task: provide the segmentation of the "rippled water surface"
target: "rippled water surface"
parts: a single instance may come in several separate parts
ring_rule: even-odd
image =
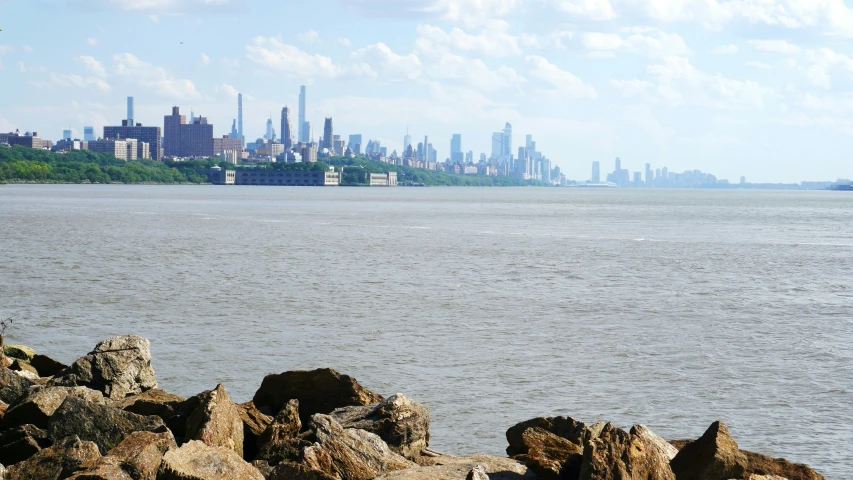
[[[149,338],[161,387],[188,396],[223,382],[236,401],[248,401],[267,373],[329,366],[352,375],[369,388],[387,395],[401,391],[432,408],[433,447],[451,453],[503,453],[506,428],[521,420],[544,415],[569,415],[587,421],[612,420],[623,426],[642,422],[666,438],[694,438],[716,419],[725,420],[742,447],[811,464],[830,478],[852,478],[853,440],[853,195],[842,192],[781,192],[435,188],[356,189],[148,186],[0,186],[0,314],[18,319],[8,341],[25,343],[69,363],[106,337],[133,332]]]

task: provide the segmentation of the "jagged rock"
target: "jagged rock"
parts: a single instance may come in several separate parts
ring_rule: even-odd
[[[3,419],[8,408],[8,405],[1,401],[0,402],[0,421],[1,423]]]
[[[385,441],[392,450],[408,459],[415,461],[421,456],[421,452],[429,446],[430,411],[427,407],[410,399],[402,394],[396,394],[375,405],[346,407],[336,409],[331,415],[345,428],[352,428],[364,430],[376,434]]]
[[[376,480],[465,480],[470,472],[480,466],[490,480],[525,480],[539,478],[520,462],[506,458],[485,456],[461,457],[441,456],[432,460],[436,465],[417,467],[387,473],[376,478]]]
[[[5,467],[1,464],[0,465],[0,480],[5,480],[6,478],[7,471]]]
[[[273,422],[274,418],[261,412],[256,408],[251,401],[246,403],[237,405],[243,426],[243,456],[247,459],[255,459],[259,451],[259,438],[269,426]]]
[[[466,477],[466,480],[489,480],[489,477],[484,468],[480,464],[471,470]]]
[[[32,388],[12,406],[8,410],[2,421],[2,428],[10,428],[20,425],[31,424],[41,428],[47,428],[48,420],[67,397],[71,396],[101,405],[106,404],[101,392],[83,387],[46,387],[38,386]]]
[[[387,472],[415,467],[416,464],[393,452],[381,438],[374,434],[362,430],[344,429],[332,416],[317,414],[312,417],[310,426],[316,439],[317,444],[304,450],[306,465],[311,455],[318,459],[327,455],[331,462],[330,468],[321,461],[319,465],[309,464],[311,468],[322,471],[331,476],[339,476],[344,480],[369,480]]]
[[[158,433],[148,432],[134,432],[123,440],[120,444],[108,452],[104,458],[109,459],[130,475],[135,480],[155,480],[163,457],[170,448],[178,448],[171,432]]]
[[[75,474],[68,479],[70,480],[137,480],[126,472],[113,460],[103,456],[95,465]]]
[[[30,360],[30,365],[35,368],[41,377],[51,377],[55,375],[68,367],[68,366],[57,361],[47,356],[39,354],[35,354]]]
[[[299,434],[302,425],[299,416],[299,405],[297,400],[291,400],[275,417],[272,422],[257,439],[257,446],[260,453],[259,457],[268,460],[272,460],[272,464],[277,464],[281,460],[292,456],[293,444],[292,440]]]
[[[99,343],[91,353],[79,359],[67,369],[54,376],[52,384],[62,386],[85,386],[103,392],[106,397],[113,400],[120,399],[152,389],[157,387],[154,370],[151,366],[150,343],[147,339],[133,335],[110,338]]]
[[[752,478],[749,480],[762,480],[762,476],[768,480],[774,480],[779,477],[789,480],[825,480],[823,476],[806,465],[793,463],[781,458],[775,458],[752,452],[740,450],[747,457],[747,465],[746,474]]]
[[[204,392],[198,396],[200,404],[190,415],[187,421],[186,434],[187,439],[199,440],[210,446],[215,446],[233,449],[238,455],[243,456],[243,423],[240,416],[240,411],[235,403],[229,397],[223,385],[219,384],[214,390]]]
[[[188,400],[181,396],[169,393],[160,389],[152,389],[136,395],[131,396],[112,402],[111,406],[136,414],[146,416],[157,416],[161,418],[177,439],[184,439],[187,419],[199,404],[199,400],[196,396]]]
[[[270,465],[267,461],[263,460],[255,460],[250,463],[254,467],[262,474],[262,476],[268,480],[274,469],[274,467]]]
[[[9,370],[13,372],[12,373],[30,382],[35,385],[46,385],[49,379],[39,377],[39,375],[28,370]]]
[[[19,372],[28,372],[38,377],[40,376],[38,371],[33,367],[29,364],[24,361],[19,359],[15,359],[8,368],[11,370]]]
[[[739,449],[737,444],[730,435],[727,426],[719,421],[712,424],[704,434],[699,439],[684,446],[671,461],[671,467],[678,480],[714,480],[736,478],[742,478],[746,472],[747,458]]]
[[[268,476],[268,480],[340,480],[339,476],[332,476],[321,471],[311,469],[302,465],[288,462],[282,462],[277,465]]]
[[[164,456],[157,475],[157,480],[220,480],[224,479],[243,480],[265,480],[258,469],[243,460],[233,449],[209,446],[200,441],[191,441],[178,448],[171,448]]]
[[[539,427],[534,427],[526,429],[522,434],[522,442],[528,449],[526,454],[515,455],[512,458],[525,463],[535,473],[542,478],[552,480],[559,480],[563,478],[578,478],[583,451],[582,447]],[[574,473],[561,476],[562,472],[570,470]]]
[[[31,425],[22,425],[0,433],[0,464],[9,466],[20,462],[30,457],[35,454],[43,448],[50,446],[50,442],[46,431]]]
[[[103,454],[114,448],[133,432],[144,431],[160,433],[168,430],[161,419],[155,416],[141,416],[115,408],[96,404],[79,398],[68,396],[55,412],[48,422],[48,429],[49,437],[55,441],[73,435],[79,436],[82,440],[93,441]]]
[[[601,422],[588,426],[582,422],[566,417],[559,416],[546,418],[542,417],[531,419],[516,425],[507,430],[506,435],[509,445],[506,450],[510,457],[517,455],[526,455],[529,449],[523,438],[524,432],[531,428],[539,428],[569,441],[582,448],[585,442],[597,437],[604,427],[605,423]]]
[[[779,476],[773,475],[760,475],[752,474],[747,476],[745,480],[792,480],[787,478]]]
[[[18,375],[13,371],[6,368],[0,368],[0,401],[10,405],[15,403],[21,397],[22,397],[29,387],[33,385],[33,382]]]
[[[381,402],[383,398],[379,395],[364,388],[353,378],[331,369],[320,369],[311,371],[291,371],[265,377],[259,389],[255,394],[253,400],[254,405],[266,414],[275,415],[292,399],[298,399],[300,407],[300,418],[303,425],[307,424],[315,413],[328,414],[338,408],[350,406],[366,406]]]
[[[80,440],[77,436],[70,436],[57,443],[53,446],[40,451],[28,459],[8,468],[7,480],[57,480],[66,478],[78,472],[95,465],[100,458],[98,448],[94,443]]]
[[[615,427],[611,422],[604,426],[598,437],[585,442],[583,457],[579,478],[585,480],[673,480],[677,479],[669,466],[670,452],[660,444],[669,445],[643,426],[635,426],[630,433]]]
[[[31,348],[24,345],[14,345],[6,344],[3,349],[6,356],[14,359],[18,359],[23,360],[29,362],[34,356],[36,354],[34,349]]]

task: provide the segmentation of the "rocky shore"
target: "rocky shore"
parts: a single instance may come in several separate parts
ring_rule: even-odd
[[[807,466],[740,450],[724,424],[716,421],[699,439],[667,441],[640,424],[624,430],[606,422],[586,424],[568,417],[534,418],[507,429],[507,457],[482,456],[456,457],[430,450],[430,409],[399,393],[386,398],[360,385],[354,378],[329,369],[290,371],[264,378],[250,403],[235,404],[222,384],[188,399],[158,389],[147,340],[133,335],[107,339],[68,367],[24,346],[7,345],[0,357],[0,480],[114,479],[119,480],[509,480],[521,479],[578,480],[814,480],[825,478]]]

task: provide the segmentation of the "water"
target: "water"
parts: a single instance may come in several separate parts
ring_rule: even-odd
[[[853,455],[853,261],[853,196],[842,192],[781,192],[435,188],[356,189],[147,186],[0,186],[0,314],[17,318],[8,340],[26,343],[67,363],[88,352],[99,339],[132,332],[149,338],[161,387],[187,397],[223,382],[236,401],[249,401],[266,373],[330,366],[353,376],[369,388],[387,395],[402,392],[431,407],[433,448],[451,453],[503,453],[505,429],[519,421],[542,415],[570,415],[585,421],[611,420],[624,426],[642,422],[666,438],[696,438],[717,418],[727,422],[740,447],[811,464],[829,478],[849,478]]]

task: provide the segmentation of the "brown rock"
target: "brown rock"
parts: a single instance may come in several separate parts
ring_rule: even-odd
[[[1,401],[0,402],[0,421],[1,423],[3,419],[8,408],[7,404]]]
[[[331,476],[338,476],[343,480],[370,480],[381,474],[392,471],[415,467],[414,463],[393,452],[381,438],[374,434],[362,430],[344,429],[332,416],[317,414],[312,419],[310,427],[316,439],[316,445],[305,449],[306,464]],[[321,461],[318,465],[309,463],[309,454],[318,459],[327,456],[331,461],[330,468]]]
[[[478,465],[471,470],[466,477],[466,480],[489,480],[489,476],[486,472],[484,466]]]
[[[251,462],[251,465],[255,467],[265,478],[269,479],[269,478],[273,471],[274,467],[270,465],[267,461],[263,460],[255,460]]]
[[[539,427],[533,427],[526,430],[522,435],[522,440],[528,449],[526,454],[513,456],[513,458],[523,462],[534,472],[543,479],[558,480],[565,477],[561,475],[564,470],[571,470],[575,473],[568,478],[576,478],[579,472],[583,452],[583,448],[567,440]]]
[[[69,477],[69,480],[136,480],[126,472],[113,460],[103,457],[93,466]]]
[[[223,385],[218,385],[215,390],[205,392],[197,396],[201,404],[191,413],[187,422],[186,439],[199,440],[208,445],[228,448],[235,451],[242,459],[243,453],[243,424],[240,414],[240,410],[230,398]]]
[[[345,428],[361,429],[375,434],[384,440],[392,450],[408,459],[415,461],[421,456],[421,452],[429,446],[430,411],[427,407],[408,398],[401,394],[396,394],[375,405],[346,407],[336,409],[331,415]]]
[[[14,404],[20,397],[22,397],[29,387],[33,385],[33,382],[18,375],[14,371],[0,367],[0,401],[10,405]]]
[[[264,478],[256,468],[242,459],[233,449],[209,446],[200,441],[191,441],[178,448],[172,448],[164,456],[157,475],[157,480],[264,480]]]
[[[169,393],[160,389],[152,389],[142,393],[134,395],[112,402],[111,406],[136,414],[146,416],[157,416],[161,418],[176,437],[181,440],[185,435],[187,418],[199,404],[199,399],[195,397],[189,400],[181,396]]]
[[[30,365],[35,368],[41,377],[52,377],[54,375],[69,367],[47,356],[36,353],[30,361]]]
[[[669,465],[670,455],[669,445],[643,426],[635,426],[630,433],[615,427],[611,422],[604,426],[598,437],[585,442],[583,457],[579,478],[585,480],[677,480]]]
[[[49,447],[51,443],[48,438],[47,432],[32,425],[24,425],[0,432],[0,464],[11,466],[29,458],[37,453],[43,448]]]
[[[737,444],[731,437],[725,424],[718,421],[712,424],[702,437],[684,446],[671,461],[671,467],[678,480],[713,480],[737,478],[742,478],[746,472],[747,458],[739,449]]]
[[[259,438],[269,426],[273,422],[274,418],[261,412],[256,408],[251,401],[246,403],[237,405],[243,426],[243,456],[247,459],[251,459],[256,458],[259,450]]]
[[[742,450],[741,453],[745,455],[747,459],[747,465],[746,474],[755,477],[764,476],[769,478],[776,477],[782,477],[789,480],[825,480],[823,476],[804,464],[795,464],[781,458],[774,458],[760,454]]]
[[[301,429],[302,425],[299,416],[299,405],[297,400],[291,400],[275,417],[269,425],[259,437],[257,443],[258,447],[262,450],[272,445],[283,443],[297,436]]]
[[[282,462],[277,465],[268,476],[268,480],[341,480],[336,476],[332,476],[321,471],[311,469],[305,466],[289,462]]]
[[[71,396],[101,405],[105,405],[105,400],[101,392],[82,387],[46,387],[38,386],[32,388],[9,409],[3,419],[2,428],[10,428],[20,425],[31,424],[41,428],[47,428],[48,420],[67,397]]]
[[[20,371],[18,372],[25,371],[31,373],[38,377],[40,376],[38,371],[33,367],[29,364],[22,360],[16,359],[12,363],[8,368],[14,371]]]
[[[307,425],[313,415],[318,413],[328,414],[338,408],[350,406],[365,406],[380,403],[384,399],[379,395],[364,388],[353,378],[331,369],[319,369],[311,371],[291,371],[265,377],[260,388],[255,394],[253,401],[256,407],[268,414],[275,415],[292,399],[298,399],[300,407],[300,418],[303,425]]]
[[[509,445],[506,450],[509,456],[527,454],[529,447],[524,441],[523,434],[530,428],[539,428],[571,442],[582,448],[585,442],[594,438],[600,433],[604,426],[603,422],[588,426],[582,422],[573,419],[569,417],[539,417],[520,423],[507,430],[506,435]]]
[[[539,478],[521,463],[512,459],[487,456],[461,457],[441,456],[434,459],[436,465],[406,469],[387,473],[376,478],[376,480],[461,480],[466,479],[469,473],[477,467],[481,467],[490,480],[525,480]]]
[[[42,450],[26,460],[8,468],[7,480],[57,480],[66,478],[78,472],[95,465],[100,458],[98,448],[93,442],[81,441],[76,435],[64,439],[53,446]]]
[[[155,480],[164,454],[171,448],[177,448],[175,440],[170,432],[159,433],[147,432],[134,432],[123,440],[118,446],[108,452],[105,458],[109,458],[135,480]]]

